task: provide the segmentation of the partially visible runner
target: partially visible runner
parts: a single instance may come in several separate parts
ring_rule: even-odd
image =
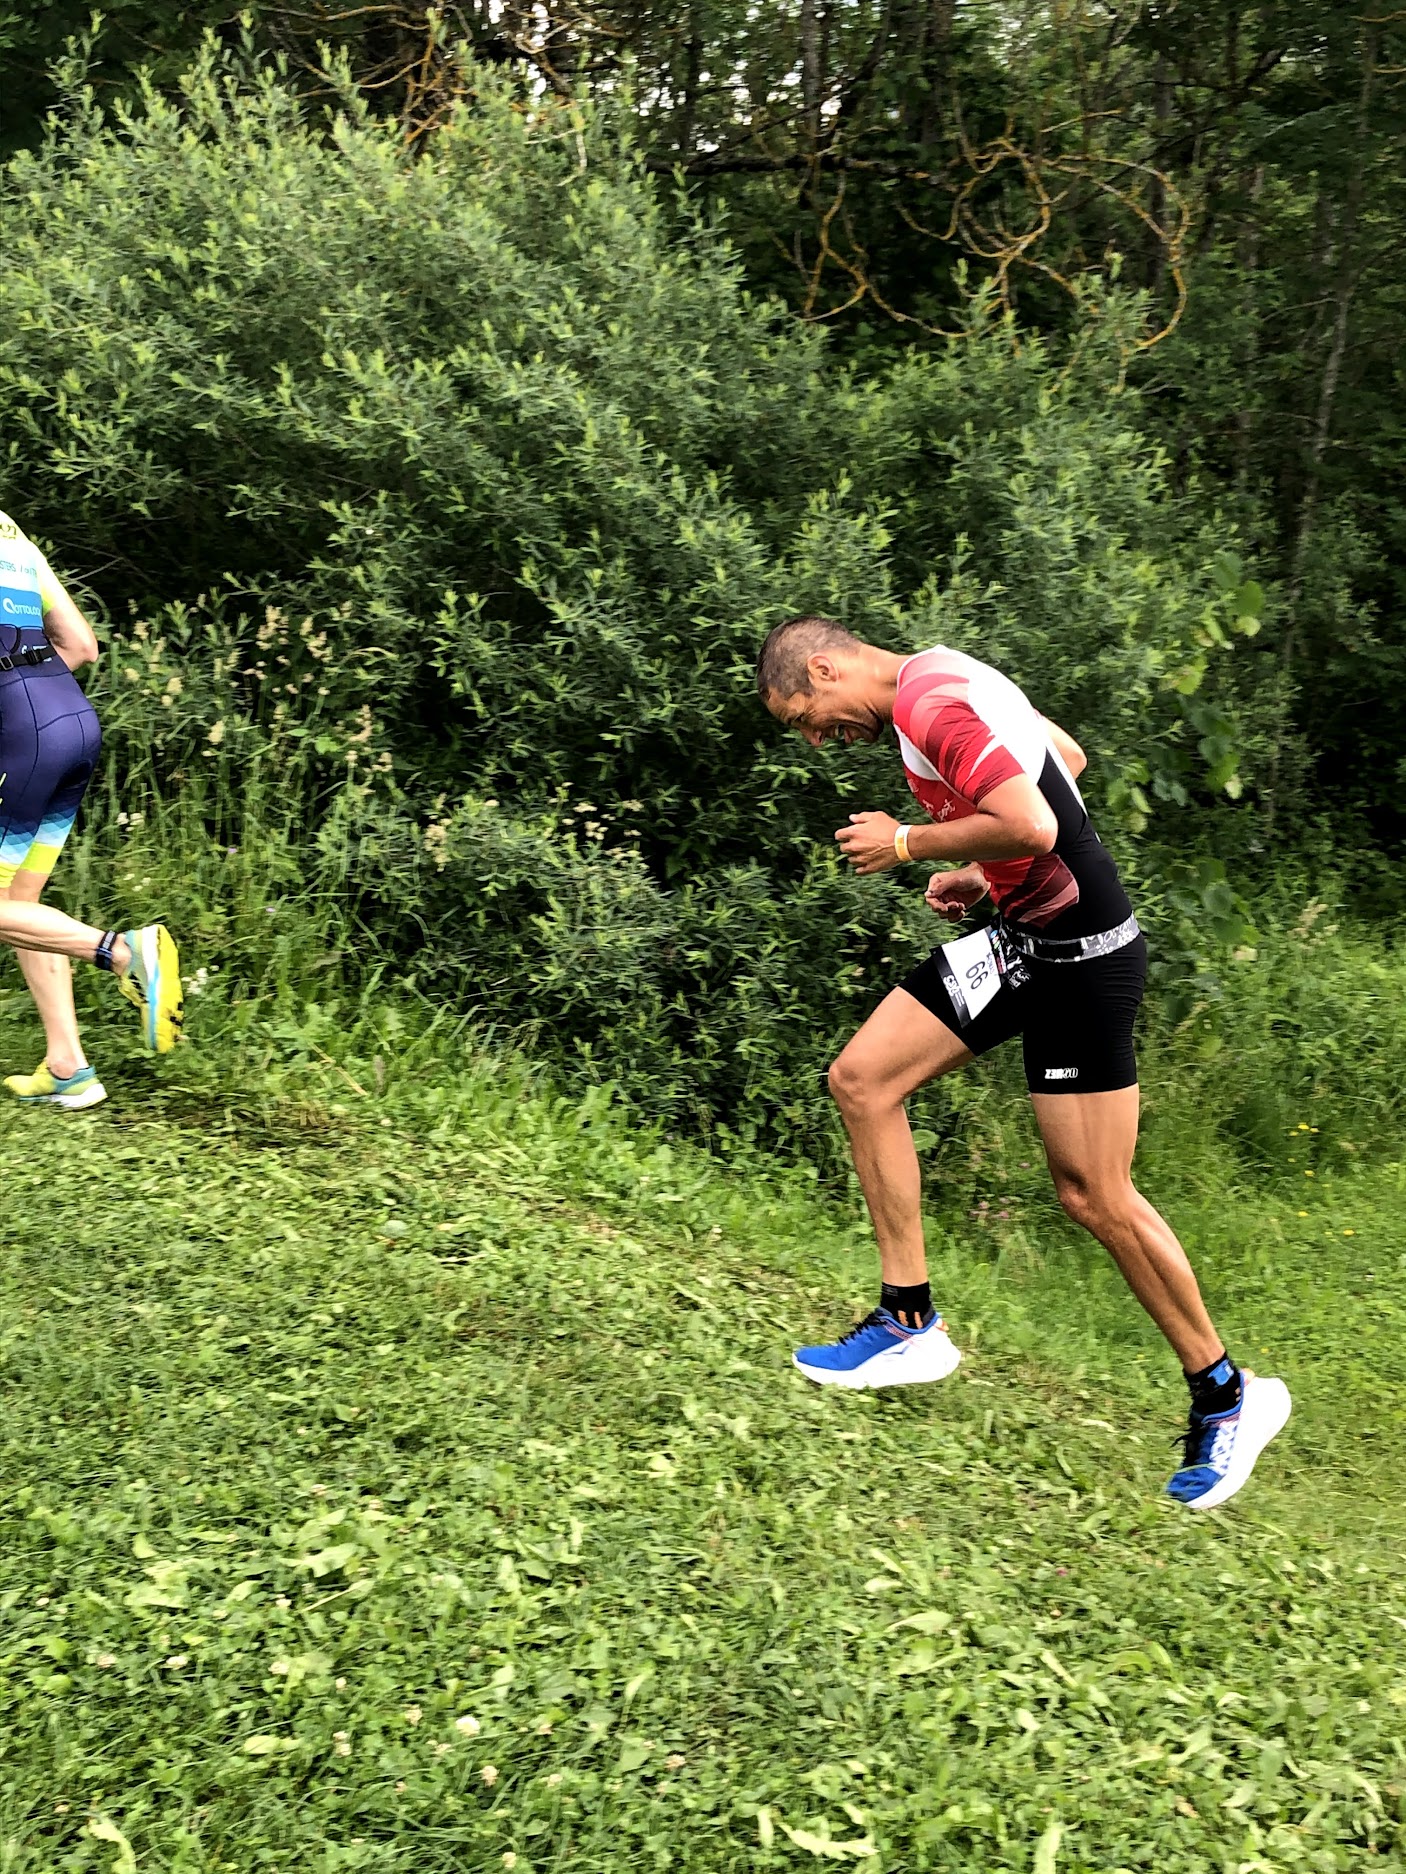
[[[847,861],[862,875],[880,873],[908,860],[956,864],[929,877],[926,900],[938,915],[959,921],[988,893],[996,909],[992,925],[939,948],[886,997],[830,1068],[830,1087],[842,1112],[881,1254],[880,1306],[836,1343],[798,1349],[794,1363],[816,1382],[866,1388],[942,1379],[961,1359],[930,1299],[920,1207],[921,1179],[904,1103],[919,1087],[1022,1034],[1026,1077],[1055,1189],[1066,1212],[1112,1253],[1126,1281],[1181,1360],[1192,1398],[1181,1466],[1166,1486],[1172,1498],[1201,1510],[1224,1502],[1247,1482],[1259,1454],[1289,1419],[1291,1397],[1281,1379],[1255,1377],[1232,1362],[1204,1307],[1194,1273],[1176,1235],[1130,1179],[1140,1111],[1132,1033],[1146,975],[1146,946],[1114,864],[1092,826],[1075,781],[1086,760],[1074,739],[1038,714],[1020,689],[993,668],[942,646],[905,659],[863,642],[829,619],[802,615],[772,630],[758,659],[757,686],[771,714],[817,748],[829,740],[872,743],[894,726],[908,783],[932,823],[910,827],[877,812],[856,813],[835,836]]]
[[[181,1027],[182,1001],[177,949],[162,925],[105,933],[38,903],[93,773],[102,740],[96,714],[71,673],[98,656],[96,636],[39,551],[10,518],[0,512],[0,939],[12,945],[44,1026],[47,1056],[33,1074],[7,1076],[4,1085],[22,1101],[82,1109],[107,1097],[79,1041],[68,958],[79,958],[114,972],[123,995],[141,1009],[147,1046],[162,1053],[174,1046]]]

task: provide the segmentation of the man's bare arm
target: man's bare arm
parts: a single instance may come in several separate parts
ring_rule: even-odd
[[[1056,817],[1033,780],[1023,773],[1001,784],[986,795],[974,813],[952,822],[915,824],[906,838],[911,858],[921,860],[1000,860],[1030,857],[1046,853],[1053,849],[1058,831]]]
[[[990,791],[972,814],[943,824],[912,824],[906,837],[910,858],[924,861],[996,861],[1044,854],[1053,849],[1058,830],[1055,816],[1034,782],[1024,774],[1015,776]],[[899,823],[885,813],[852,814],[849,826],[839,829],[835,836],[843,854],[856,871],[866,875],[884,871],[899,863],[893,840]]]
[[[1087,758],[1081,746],[1058,725],[1048,718],[1042,718],[1051,740],[1073,778],[1077,778],[1087,766]]]

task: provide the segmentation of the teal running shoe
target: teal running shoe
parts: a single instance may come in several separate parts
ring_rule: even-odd
[[[5,1078],[4,1085],[22,1104],[53,1104],[68,1110],[78,1110],[94,1106],[104,1101],[107,1096],[94,1068],[89,1064],[64,1079],[54,1076],[45,1061],[30,1075],[12,1075]]]

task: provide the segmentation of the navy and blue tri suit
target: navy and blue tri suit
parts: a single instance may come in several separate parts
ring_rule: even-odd
[[[43,662],[0,669],[0,888],[8,887],[20,869],[47,878],[70,831],[100,753],[101,735],[97,715],[68,667],[56,655]],[[0,512],[0,661],[16,659],[22,652],[48,649],[42,617],[65,592],[42,554],[9,517]]]

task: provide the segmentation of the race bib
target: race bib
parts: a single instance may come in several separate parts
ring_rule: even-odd
[[[1002,972],[989,929],[983,929],[942,946],[943,972],[959,1024],[965,1026],[972,1022],[992,1000],[1000,989]]]

